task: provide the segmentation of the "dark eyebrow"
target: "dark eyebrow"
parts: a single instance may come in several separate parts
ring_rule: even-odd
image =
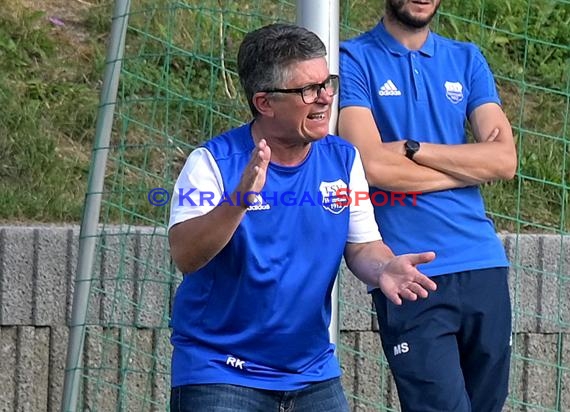
[[[305,85],[305,86],[294,88],[277,88],[265,90],[262,90],[262,92],[266,92],[271,93],[269,92],[290,93],[297,93],[301,92],[308,87],[321,86],[328,81],[335,78],[338,78],[338,75],[330,74],[326,79],[321,82],[315,83],[310,83]]]

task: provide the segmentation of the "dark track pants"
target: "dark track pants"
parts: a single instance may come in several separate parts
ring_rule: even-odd
[[[508,268],[492,268],[432,277],[439,287],[427,298],[397,306],[388,301],[378,288],[371,293],[377,311],[382,345],[395,379],[403,412],[500,412],[507,397],[511,347],[511,310],[507,278]]]

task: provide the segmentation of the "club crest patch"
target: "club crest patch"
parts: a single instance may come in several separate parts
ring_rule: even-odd
[[[444,85],[446,90],[446,96],[454,105],[462,101],[464,97],[463,92],[463,87],[461,83],[457,82],[452,82],[446,81]]]
[[[346,183],[341,179],[339,179],[333,182],[329,182],[321,181],[319,188],[319,192],[322,197],[322,205],[324,209],[334,214],[339,214],[347,207],[347,203],[345,198],[338,194],[346,194],[348,187]]]

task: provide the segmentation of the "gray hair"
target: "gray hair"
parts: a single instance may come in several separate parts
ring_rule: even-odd
[[[326,56],[326,47],[316,34],[304,28],[289,24],[271,24],[251,32],[244,37],[238,52],[238,72],[241,84],[245,92],[250,109],[254,117],[259,114],[252,101],[253,95],[259,91],[282,87],[283,83],[289,80],[289,68],[292,64],[303,61]]]

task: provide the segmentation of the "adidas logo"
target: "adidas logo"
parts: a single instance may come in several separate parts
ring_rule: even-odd
[[[397,88],[391,80],[388,80],[380,89],[378,93],[381,96],[400,96],[402,93]]]
[[[261,194],[258,193],[255,198],[255,199],[250,206],[246,209],[247,211],[266,210],[270,209],[270,206],[261,195]]]

